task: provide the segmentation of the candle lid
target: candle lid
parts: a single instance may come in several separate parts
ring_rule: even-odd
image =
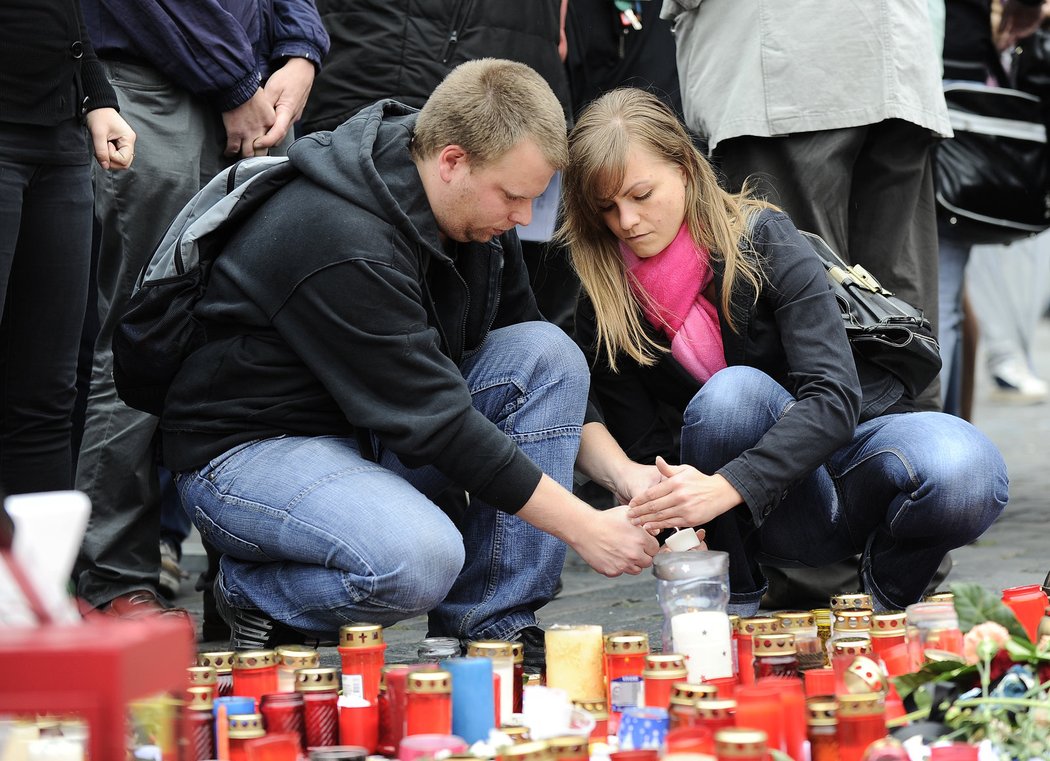
[[[547,743],[556,758],[589,758],[589,745],[588,738],[574,735],[565,735],[548,738]]]
[[[926,602],[949,602],[954,604],[955,595],[951,592],[937,592],[932,594],[924,596],[923,601]]]
[[[830,599],[830,607],[832,611],[860,609],[872,609],[872,599],[870,595],[862,593],[854,593],[852,594],[841,594],[833,595]]]
[[[276,653],[272,650],[253,650],[235,653],[233,660],[233,668],[236,670],[250,670],[266,668],[270,668],[276,666]]]
[[[837,718],[838,702],[829,696],[820,696],[806,701],[807,713],[807,724],[811,726],[835,726],[837,723]]]
[[[843,681],[849,693],[882,692],[886,690],[886,684],[885,677],[881,669],[875,661],[865,656],[858,656],[853,661],[843,676]]]
[[[628,631],[620,631],[611,633],[605,637],[604,649],[607,654],[618,655],[649,653],[649,639],[647,633]]]
[[[315,668],[320,666],[320,656],[316,649],[301,645],[283,645],[277,647],[275,650],[277,657],[279,663],[293,669],[304,668]]]
[[[838,717],[841,718],[877,715],[885,711],[884,696],[880,693],[868,692],[866,693],[859,693],[843,694],[838,696]]]
[[[252,713],[248,714],[236,714],[228,716],[229,728],[229,733],[228,735],[230,739],[249,739],[263,737],[265,733],[261,714],[257,713]]]
[[[517,744],[525,743],[529,741],[529,727],[521,725],[504,725],[499,728],[499,731],[506,735]]]
[[[716,754],[719,758],[728,757],[752,757],[766,753],[767,735],[764,731],[740,728],[725,728],[717,731],[714,736],[716,750]]]
[[[771,634],[760,634],[753,637],[753,652],[755,656],[768,656],[791,655],[796,654],[795,639],[794,635],[789,633],[773,633]]]
[[[906,633],[906,614],[902,611],[894,611],[872,614],[871,623],[870,635],[874,638],[884,637],[901,636]]]
[[[513,643],[501,640],[475,640],[467,643],[467,655],[472,656],[493,658],[504,657],[513,658]]]
[[[760,616],[756,617],[744,618],[741,623],[741,629],[742,633],[752,636],[756,634],[763,634],[779,632],[779,620],[770,616]]]
[[[696,707],[699,715],[704,719],[720,719],[731,718],[735,712],[737,704],[736,699],[710,698],[701,698],[696,701]]]
[[[336,668],[326,667],[308,668],[298,669],[293,676],[296,692],[313,692],[338,690],[340,686],[339,672]]]
[[[834,610],[835,627],[837,631],[846,628],[853,630],[861,630],[865,631],[870,629],[872,613],[871,609],[851,609],[847,610]]]
[[[338,646],[344,648],[353,648],[374,647],[384,643],[382,626],[378,624],[366,623],[360,623],[340,626]]]
[[[800,629],[814,629],[816,626],[816,619],[813,613],[809,611],[781,611],[773,614],[773,617],[779,620],[781,631],[792,631]]]
[[[212,687],[205,685],[195,685],[187,688],[186,693],[186,709],[197,711],[213,711],[213,691]]]
[[[739,614],[728,614],[728,618],[730,623],[731,631],[735,632],[739,632],[741,624],[742,618]]]
[[[837,655],[863,655],[872,653],[872,646],[870,637],[849,637],[836,640],[832,642],[833,653]]]
[[[697,699],[708,697],[714,697],[718,694],[715,686],[710,684],[698,684],[682,681],[680,682],[675,682],[672,686],[670,701],[673,703],[677,701],[681,704],[687,703],[693,705]]]
[[[510,642],[512,653],[512,659],[515,664],[523,664],[524,660],[524,643],[518,641]]]
[[[187,678],[188,682],[191,686],[200,685],[215,685],[217,682],[217,670],[212,666],[191,666],[187,668]]]
[[[963,656],[950,651],[935,649],[925,649],[923,653],[925,663],[930,663],[954,661],[963,662]]]
[[[232,666],[234,655],[234,651],[210,651],[198,653],[196,661],[198,666],[213,666],[219,674],[227,674],[232,672]]]
[[[671,679],[683,679],[687,674],[684,655],[672,653],[646,655],[642,678]]]
[[[413,671],[407,675],[406,692],[417,694],[447,694],[451,692],[451,674],[443,669],[434,671]]]

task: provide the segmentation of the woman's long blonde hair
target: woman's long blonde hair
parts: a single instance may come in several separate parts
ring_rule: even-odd
[[[564,217],[557,236],[569,246],[574,266],[593,304],[596,316],[598,346],[614,372],[619,351],[643,365],[652,365],[665,349],[647,336],[616,238],[604,222],[602,207],[618,193],[624,179],[630,146],[639,146],[682,170],[685,178],[686,222],[694,242],[710,251],[710,259],[724,263],[724,279],[720,296],[722,312],[730,328],[737,329],[731,309],[733,289],[746,285],[757,299],[764,278],[748,235],[748,219],[754,212],[771,206],[746,194],[729,194],[720,187],[710,164],[700,153],[673,112],[655,96],[636,88],[622,88],[606,93],[586,108],[569,136],[569,162],[563,182]]]

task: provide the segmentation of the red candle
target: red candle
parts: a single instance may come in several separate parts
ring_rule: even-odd
[[[253,698],[257,708],[264,694],[277,692],[277,659],[274,650],[255,650],[235,653],[233,661],[233,695]]]
[[[298,669],[295,674],[295,690],[302,695],[306,746],[311,747],[333,746],[338,744],[339,715],[338,710],[338,671],[334,668],[323,668]]]
[[[1038,627],[1048,603],[1047,595],[1043,591],[1040,585],[1034,584],[1007,588],[1002,591],[1002,600],[1013,612],[1025,630],[1031,642],[1036,642]]]
[[[736,709],[735,722],[737,727],[763,731],[767,739],[768,748],[786,752],[784,719],[779,694],[779,688],[768,684],[742,685],[736,692]]]
[[[606,698],[613,732],[618,725],[619,717],[624,709],[641,705],[642,701],[643,672],[645,668],[645,658],[649,653],[648,635],[642,632],[613,632],[604,638],[605,659]]]
[[[396,757],[398,747],[404,731],[404,688],[407,675],[412,669],[408,664],[399,664],[383,667],[381,681],[382,685],[377,702],[379,727],[376,748],[378,754],[391,758]]]
[[[767,754],[767,739],[764,732],[748,728],[722,729],[715,734],[715,750],[718,761],[765,761]]]
[[[235,653],[231,651],[210,651],[197,654],[197,666],[210,666],[216,669],[216,682],[215,697],[225,697],[233,695],[232,670],[232,664]]]
[[[341,659],[342,683],[343,696],[350,698],[358,698],[375,704],[378,696],[380,673],[384,663],[386,646],[383,640],[382,628],[379,624],[364,624],[345,625],[340,628],[338,651]]]
[[[260,705],[260,711],[268,734],[289,734],[298,738],[300,753],[307,747],[305,742],[304,705],[303,695],[299,693],[271,693],[263,696]]]
[[[840,761],[861,761],[868,746],[873,742],[886,736],[884,701],[882,695],[875,693],[861,693],[857,694],[840,695],[837,718],[838,726],[837,732]]]
[[[186,761],[206,761],[215,757],[214,734],[213,699],[210,686],[195,686],[187,689],[187,701],[183,709],[187,738],[185,757]]]
[[[339,704],[339,740],[342,745],[363,747],[370,754],[375,753],[378,745],[379,727],[379,706],[362,701],[349,701],[343,697]],[[382,691],[380,695],[382,700]]]
[[[451,734],[451,676],[448,671],[437,670],[435,671],[415,671],[407,674],[405,716],[405,736],[425,734],[446,735]]]
[[[671,691],[674,683],[680,681],[685,681],[687,677],[684,656],[680,654],[667,653],[669,654],[650,654],[645,656],[645,667],[643,671],[644,697],[644,703],[645,707],[669,708]]]
[[[784,734],[785,751],[794,759],[802,759],[804,752],[804,744],[806,740],[806,724],[807,716],[805,696],[801,679],[774,678],[760,679],[758,685],[766,685],[777,691],[780,701]]]
[[[906,642],[906,614],[900,610],[895,612],[879,613],[873,614],[871,624],[870,635],[872,646],[872,652],[877,656],[882,657],[887,650]]]
[[[228,717],[229,726],[228,747],[229,752],[228,757],[230,761],[248,761],[248,751],[245,747],[248,741],[265,736],[261,715],[257,713],[252,714],[232,715]]]
[[[735,726],[736,701],[734,699],[710,698],[699,698],[696,703],[698,718],[698,725],[708,728],[714,735],[718,730]]]

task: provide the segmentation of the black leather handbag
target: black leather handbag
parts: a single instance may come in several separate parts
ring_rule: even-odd
[[[943,88],[955,137],[941,141],[935,148],[935,193],[941,222],[957,232],[960,239],[973,243],[1005,243],[1050,229],[1050,167],[1042,102],[1038,96],[1023,91],[987,85],[977,82],[947,82]]]
[[[830,285],[837,299],[848,339],[857,362],[872,364],[896,377],[912,398],[916,398],[937,376],[941,368],[940,350],[931,324],[921,310],[909,304],[886,289],[860,265],[849,265],[838,256],[821,237],[809,232],[801,233],[824,264]]]

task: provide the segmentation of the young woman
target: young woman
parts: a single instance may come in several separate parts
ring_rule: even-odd
[[[746,616],[757,609],[766,585],[758,564],[819,567],[861,552],[863,584],[879,609],[900,609],[920,599],[946,552],[978,537],[1001,512],[1007,501],[1006,468],[996,447],[969,423],[941,413],[913,412],[897,379],[856,367],[822,264],[785,214],[754,198],[726,193],[674,115],[657,98],[637,89],[620,89],[602,96],[583,113],[570,137],[570,163],[565,175],[565,219],[562,230],[585,290],[577,315],[577,337],[592,362],[592,394],[612,435],[635,461],[656,461],[664,480],[631,499],[629,517],[647,529],[705,525],[708,547],[730,553],[731,604]],[[657,455],[670,456],[680,436],[680,465],[672,465]]]

